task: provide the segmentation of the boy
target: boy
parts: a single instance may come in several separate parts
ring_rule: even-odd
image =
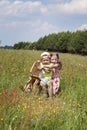
[[[43,52],[41,55],[41,62],[39,67],[40,73],[40,78],[41,82],[40,80],[40,85],[44,91],[44,93],[45,91],[44,96],[47,96],[47,92],[50,98],[51,96],[52,98],[52,80],[51,82],[52,74],[52,69],[46,66],[50,66],[51,64],[50,59],[51,61],[51,58],[50,53],[46,52]]]

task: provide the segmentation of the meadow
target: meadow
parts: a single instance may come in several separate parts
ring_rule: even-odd
[[[60,75],[61,79],[60,88],[58,95],[52,98],[45,98],[41,95],[33,93],[29,94],[28,94],[23,91],[23,87],[26,83],[28,79],[30,74],[29,72],[32,65],[36,60],[40,59],[40,57],[41,51],[19,50],[7,50],[1,49],[0,52],[0,130],[65,130],[87,130],[87,56],[84,56],[72,54],[67,54],[59,53],[63,65],[61,70],[60,71]]]

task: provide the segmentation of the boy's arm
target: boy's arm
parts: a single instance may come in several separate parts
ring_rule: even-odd
[[[62,63],[59,59],[58,63],[54,64],[51,64],[51,68],[56,68],[60,70],[62,67]]]
[[[62,62],[61,61],[57,61],[59,62],[55,64],[52,63],[48,65],[43,65],[43,68],[39,68],[41,69],[48,68],[52,68],[50,69],[54,68],[58,68],[60,70],[62,67]]]

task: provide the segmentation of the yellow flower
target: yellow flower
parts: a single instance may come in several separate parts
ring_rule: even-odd
[[[24,108],[26,109],[27,107],[25,104]]]
[[[54,114],[56,112],[54,108],[53,111]]]
[[[40,100],[42,98],[39,97],[38,99]]]
[[[1,122],[2,121],[5,119],[1,118]]]

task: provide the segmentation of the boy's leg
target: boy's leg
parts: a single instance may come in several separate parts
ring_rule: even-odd
[[[44,86],[40,84],[41,88],[42,88],[42,92],[44,97],[48,97],[47,90],[47,86]]]
[[[43,79],[41,79],[40,85],[42,89],[44,96],[47,97],[47,81],[44,77]]]

